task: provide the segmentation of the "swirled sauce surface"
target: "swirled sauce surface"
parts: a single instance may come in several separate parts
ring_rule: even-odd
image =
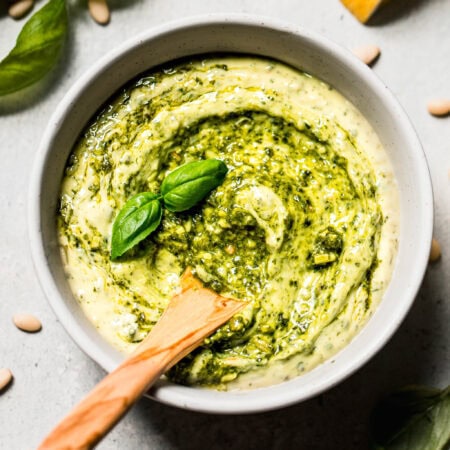
[[[278,62],[254,57],[227,56],[186,62],[156,70],[124,89],[92,120],[70,156],[62,186],[58,224],[62,253],[69,282],[84,311],[107,339],[124,352],[130,352],[151,330],[178,286],[181,273],[188,265],[205,284],[223,294],[246,300],[248,305],[167,374],[176,382],[226,388],[246,388],[279,382],[303,373],[333,355],[354,337],[376,308],[390,279],[397,245],[398,219],[397,189],[389,161],[374,131],[353,105],[327,84]],[[183,214],[166,211],[158,230],[123,258],[110,261],[111,226],[119,210],[132,195],[145,191],[157,192],[164,176],[183,163],[208,158],[220,158],[230,168],[223,184],[194,209]]]

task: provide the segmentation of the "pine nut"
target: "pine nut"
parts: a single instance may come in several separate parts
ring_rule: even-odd
[[[233,255],[235,252],[235,248],[234,246],[230,244],[225,247],[225,252],[229,254],[229,255]]]
[[[365,45],[367,46],[363,46],[353,49],[353,51],[354,55],[358,57],[358,58],[366,64],[370,66],[371,65],[376,61],[379,56],[381,52],[380,48],[378,46],[372,45]]]
[[[6,387],[11,381],[13,377],[11,372],[9,369],[5,368],[1,368],[0,371],[0,391]]]
[[[106,0],[88,0],[88,4],[91,17],[98,23],[102,25],[106,25],[110,20],[110,11],[108,6]]]
[[[435,239],[433,237],[432,241],[429,258],[429,262],[433,263],[440,259],[441,255],[441,250],[439,242]]]
[[[9,7],[8,12],[9,16],[16,20],[18,20],[25,16],[33,7],[34,3],[34,0],[19,0],[12,3]]]
[[[30,314],[17,314],[13,316],[13,321],[17,328],[21,330],[26,332],[30,332],[30,333],[39,331],[42,327],[41,322],[34,316]]]
[[[429,101],[427,106],[428,110],[428,111],[431,115],[438,116],[444,116],[450,114],[450,100],[444,99],[437,99]]]

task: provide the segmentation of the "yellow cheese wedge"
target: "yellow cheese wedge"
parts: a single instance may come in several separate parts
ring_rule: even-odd
[[[359,21],[363,23],[367,22],[370,18],[380,6],[388,2],[388,0],[340,0],[344,5]]]

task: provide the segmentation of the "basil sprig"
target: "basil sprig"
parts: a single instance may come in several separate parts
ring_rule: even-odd
[[[117,216],[113,224],[111,246],[111,259],[118,258],[152,233],[160,224],[162,217],[162,202],[168,210],[175,212],[185,211],[193,207],[206,197],[209,193],[223,182],[228,169],[222,161],[214,159],[190,162],[179,167],[169,174],[163,181],[160,195],[149,192],[139,193],[128,200]]]
[[[174,212],[180,212],[188,210],[197,204],[206,197],[210,191],[222,184],[228,170],[226,165],[220,160],[214,159],[208,159],[208,160],[192,162],[179,167],[169,174],[163,181],[161,188],[161,193],[163,197],[166,208]]]
[[[423,386],[408,386],[397,391],[384,398],[375,408],[371,417],[371,448],[375,450],[444,450],[450,448],[450,386],[443,390],[436,389]]]
[[[15,47],[11,51],[0,63],[0,96],[17,91],[34,83],[44,76],[57,62],[67,34],[68,24],[65,0],[50,0],[47,4],[32,16],[24,26],[17,39]]]
[[[159,200],[159,196],[148,192],[144,192],[136,195],[129,199],[119,213],[114,222],[112,232],[111,258],[115,259],[123,254],[145,238],[159,226],[162,216],[162,208]]]

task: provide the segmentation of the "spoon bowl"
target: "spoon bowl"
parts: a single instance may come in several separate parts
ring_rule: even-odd
[[[174,296],[158,322],[134,352],[116,369],[108,375],[89,393],[87,397],[68,414],[41,444],[40,449],[83,448],[92,448],[120,419],[162,374],[202,343],[202,341],[244,307],[246,303],[221,296],[209,289],[203,287],[199,280],[194,278],[191,271],[187,269],[181,279],[181,291]]]

